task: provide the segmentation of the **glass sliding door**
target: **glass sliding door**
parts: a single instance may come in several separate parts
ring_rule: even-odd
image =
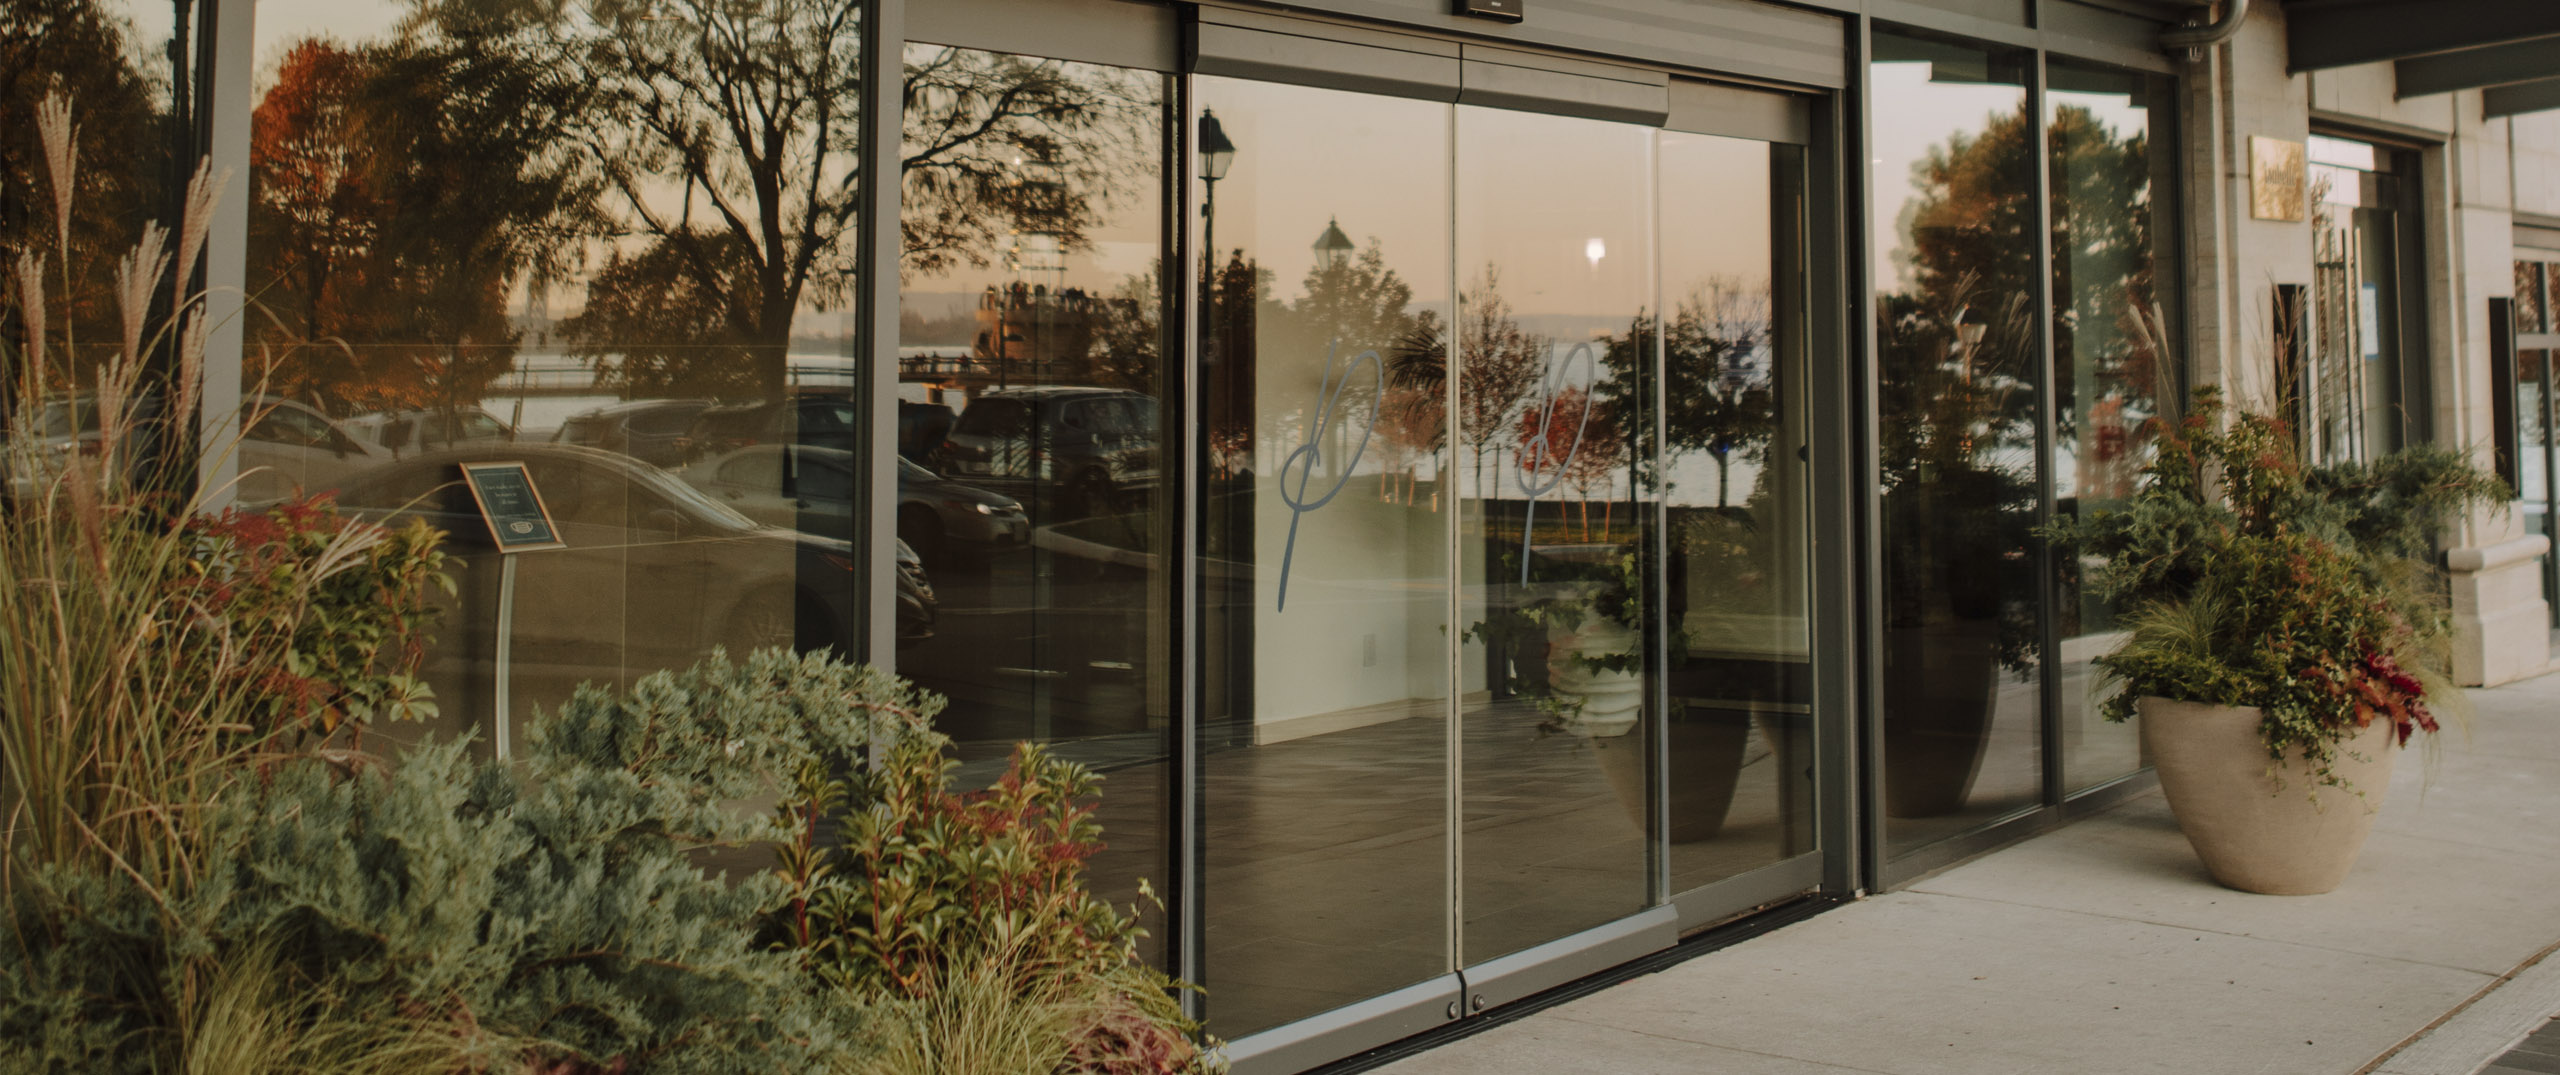
[[[1477,963],[1636,913],[1648,903],[1651,731],[1644,719],[1657,672],[1645,609],[1656,577],[1651,525],[1659,498],[1635,488],[1637,442],[1627,432],[1651,427],[1653,368],[1652,129],[1592,120],[1466,107],[1458,109],[1457,262],[1462,282],[1449,394],[1459,523],[1462,870],[1462,962]]]
[[[1195,293],[1200,437],[1202,983],[1212,1032],[1271,1044],[1352,1024],[1406,1033],[1551,986],[1676,939],[1669,897],[1802,855],[1813,847],[1807,520],[1800,148],[1591,119],[1200,76],[1189,112],[1203,258],[1184,272]]]
[[[1232,147],[1223,176],[1204,183],[1201,225],[1214,265],[1188,275],[1201,290],[1199,364],[1207,459],[1202,462],[1203,730],[1204,972],[1211,1027],[1234,1038],[1449,974],[1452,968],[1449,813],[1451,658],[1449,551],[1455,518],[1445,385],[1431,368],[1445,357],[1451,320],[1448,105],[1206,77],[1196,80],[1195,142]]]
[[[1658,140],[1663,367],[1659,479],[1644,482],[1663,502],[1667,629],[1665,765],[1669,890],[1682,893],[1795,857],[1814,848],[1809,473],[1804,324],[1800,272],[1803,149],[1792,146],[1666,130]]]
[[[2029,55],[1878,31],[1873,50],[1874,248],[1884,615],[1882,750],[1887,858],[2036,807],[2043,801],[2039,594],[2031,540],[2039,509],[2037,438],[2036,128],[2026,88],[2033,58]]]

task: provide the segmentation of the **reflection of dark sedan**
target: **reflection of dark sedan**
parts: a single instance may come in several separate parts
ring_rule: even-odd
[[[716,644],[735,650],[774,645],[853,650],[852,574],[859,568],[849,543],[760,525],[715,502],[665,472],[612,453],[587,448],[517,444],[440,451],[380,467],[340,488],[338,502],[369,517],[420,518],[454,536],[458,553],[486,554],[486,528],[459,474],[458,463],[523,460],[567,547],[517,553],[519,576],[514,628],[520,662],[591,667],[650,668],[683,666]],[[934,614],[932,593],[910,551],[900,549],[897,622],[901,643],[930,636]]]
[[[748,517],[761,522],[831,535],[848,533],[852,523],[857,455],[839,449],[767,444],[742,448],[685,469],[685,480]],[[1025,544],[1030,527],[1020,504],[1010,498],[944,479],[904,459],[899,459],[897,530],[900,539],[920,552],[935,554],[966,549],[983,551]]]
[[[1068,519],[1133,510],[1133,499],[1152,488],[1156,480],[1157,407],[1153,398],[1129,390],[1094,387],[1047,386],[990,392],[971,400],[930,460],[943,475],[1008,494]]]

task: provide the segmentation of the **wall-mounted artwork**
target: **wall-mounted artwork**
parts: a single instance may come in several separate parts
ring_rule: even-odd
[[[2299,222],[2305,219],[2305,143],[2258,136],[2251,139],[2251,214],[2254,219]]]

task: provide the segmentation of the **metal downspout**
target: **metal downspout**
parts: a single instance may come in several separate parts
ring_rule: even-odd
[[[2185,26],[2164,32],[2159,41],[2164,51],[2184,51],[2189,62],[2201,59],[2202,49],[2224,42],[2236,34],[2245,20],[2250,5],[2249,0],[2227,0],[2222,18],[2203,25]],[[2199,7],[2199,11],[2207,11],[2210,7]]]

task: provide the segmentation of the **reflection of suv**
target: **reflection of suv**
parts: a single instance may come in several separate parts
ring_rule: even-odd
[[[1051,386],[989,392],[970,402],[932,458],[932,465],[949,478],[1001,492],[1068,518],[1133,510],[1133,500],[1155,485],[1159,420],[1154,399],[1123,389]]]
[[[589,447],[615,452],[662,467],[683,462],[680,440],[695,416],[710,406],[710,401],[697,399],[663,399],[626,402],[586,411],[564,421],[553,439],[559,443]]]
[[[429,450],[473,444],[512,441],[516,432],[478,406],[441,409],[388,411],[357,415],[340,423],[351,435],[391,451],[396,456]]]
[[[681,457],[689,462],[752,445],[786,443],[853,451],[865,449],[868,426],[852,397],[832,392],[798,395],[789,400],[720,405],[704,409],[694,417],[682,440]]]

